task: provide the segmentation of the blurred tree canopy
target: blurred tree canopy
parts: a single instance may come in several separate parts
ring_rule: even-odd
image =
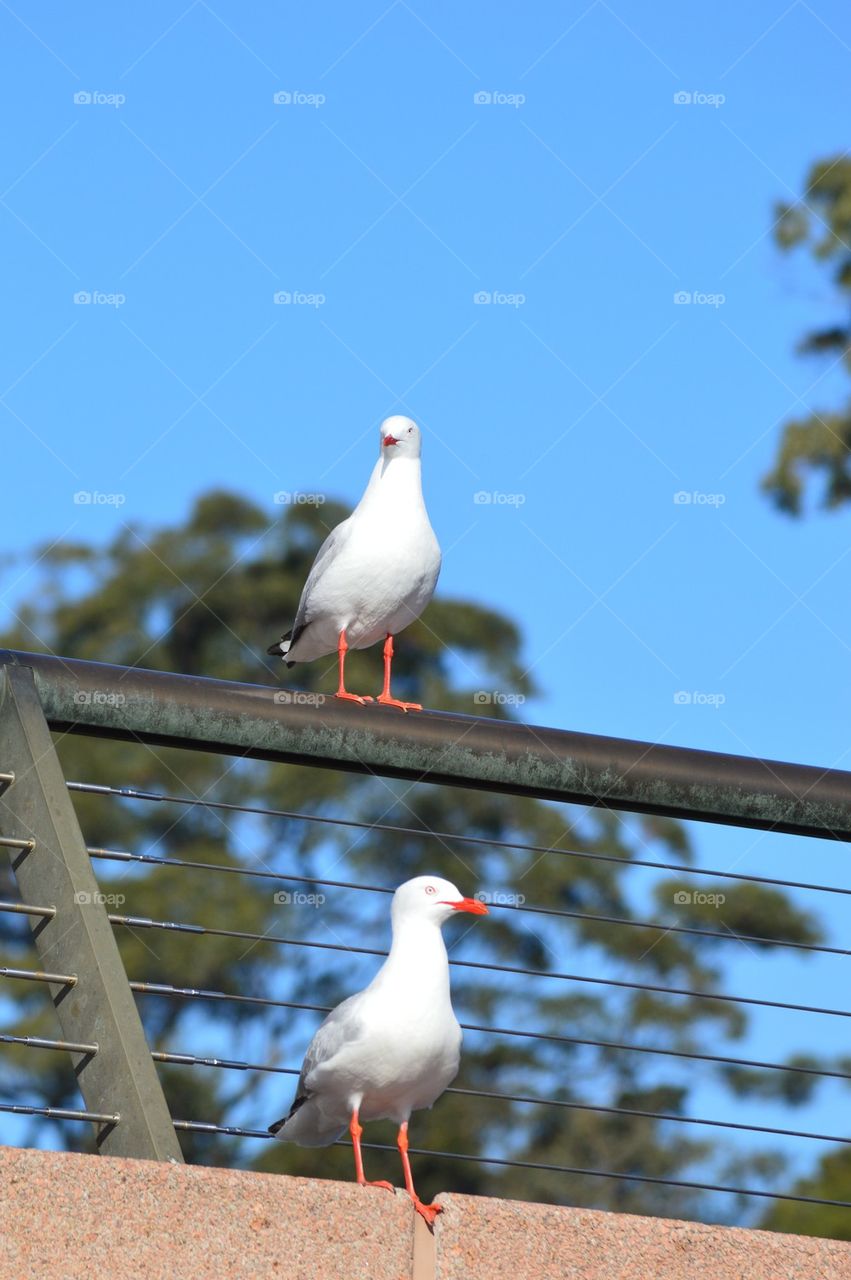
[[[802,200],[778,205],[775,232],[778,244],[786,251],[804,247],[827,275],[838,296],[838,313],[828,324],[804,335],[798,350],[842,366],[851,374],[851,163],[851,154],[845,153],[816,163],[811,169]],[[774,465],[761,483],[779,509],[793,515],[801,515],[808,489],[819,492],[818,500],[824,508],[835,508],[851,500],[851,399],[842,407],[791,420],[784,427]]]
[[[775,235],[784,251],[804,247],[827,274],[838,295],[842,314],[824,326],[806,334],[798,347],[802,354],[820,356],[851,371],[851,153],[842,154],[813,164],[802,201],[779,206]],[[842,408],[788,423],[784,430],[774,467],[762,483],[780,509],[794,515],[801,515],[808,485],[821,488],[821,505],[832,510],[851,500],[851,400]],[[774,1204],[759,1224],[773,1230],[851,1239],[851,1221],[847,1210],[825,1206],[816,1208],[789,1202]],[[793,1189],[798,1194],[841,1200],[851,1200],[851,1153],[846,1147],[831,1151],[818,1161],[812,1174],[798,1180]],[[837,1069],[849,1070],[850,1058]]]
[[[778,890],[729,882],[723,907],[682,906],[682,878],[630,868],[634,856],[690,862],[689,833],[680,823],[465,790],[64,735],[56,743],[68,779],[410,829],[406,832],[374,831],[182,804],[74,794],[83,832],[91,846],[274,872],[279,880],[96,860],[103,891],[117,896],[119,913],[344,945],[388,946],[387,895],[319,885],[326,878],[394,887],[412,875],[434,870],[471,892],[510,893],[583,919],[497,909],[471,928],[447,927],[451,957],[721,992],[735,943],[667,929],[681,924],[760,933],[767,954],[777,939],[818,940],[819,923]],[[26,593],[3,645],[115,663],[332,692],[334,660],[287,669],[261,654],[293,616],[308,568],[327,529],[347,513],[338,505],[292,506],[275,518],[235,493],[215,492],[199,497],[184,523],[152,529],[128,525],[105,547],[82,542],[36,549]],[[413,1145],[666,1178],[755,1179],[777,1187],[784,1163],[772,1149],[729,1144],[719,1131],[645,1117],[449,1094],[412,1122]],[[809,1098],[817,1079],[783,1072],[736,1071],[716,1064],[576,1043],[467,1031],[459,1087],[609,1107],[688,1114],[696,1082],[713,1079],[734,1097],[775,1096],[793,1104]],[[622,1041],[667,1050],[723,1053],[747,1031],[746,1010],[736,1004],[460,968],[452,972],[459,1019],[580,1040]],[[330,1006],[368,981],[379,961],[332,950],[115,926],[128,975],[135,979]],[[472,602],[439,597],[397,643],[396,695],[446,710],[504,716],[507,704],[474,698],[482,688],[530,697],[534,690],[521,662],[522,637],[511,618]],[[139,1005],[152,1048],[296,1068],[321,1015],[309,1011],[139,995]],[[417,1183],[426,1198],[444,1188],[675,1216],[735,1218],[742,1206],[708,1201],[697,1191],[419,1157]],[[264,1129],[288,1109],[294,1077],[167,1064],[161,1074],[174,1117]],[[187,1159],[310,1175],[351,1178],[351,1153],[340,1146],[320,1151],[213,1135],[181,1134]],[[74,1077],[63,1055],[11,1047],[0,1056],[0,1094],[6,1100],[78,1106]],[[51,1036],[58,1030],[44,993],[23,984],[4,992],[0,1028],[13,1034]],[[0,965],[27,966],[35,961],[25,921],[0,915]],[[380,650],[350,653],[350,687],[362,693],[380,687]],[[78,1149],[88,1141],[82,1126],[34,1120],[28,1132]],[[657,928],[612,925],[590,917],[645,918],[649,873]],[[398,1179],[395,1154],[368,1152],[368,1176]],[[472,845],[437,832],[541,846],[552,852]],[[393,1126],[375,1124],[365,1138],[393,1142]],[[571,856],[568,851],[617,856],[628,864]],[[0,893],[15,895],[7,869]]]

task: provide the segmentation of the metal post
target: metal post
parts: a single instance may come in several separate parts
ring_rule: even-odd
[[[51,984],[50,988],[64,1039],[97,1046],[97,1051],[71,1053],[81,1093],[90,1113],[120,1115],[119,1122],[95,1124],[97,1147],[103,1154],[182,1162],[182,1155],[140,1019],[86,849],[30,669],[5,665],[0,670],[0,769],[15,776],[0,795],[0,831],[9,840],[12,865],[23,900],[56,909],[54,914],[33,923],[33,936],[43,968],[57,975],[75,975],[74,985]]]

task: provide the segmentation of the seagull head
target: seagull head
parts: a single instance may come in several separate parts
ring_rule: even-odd
[[[387,460],[396,456],[419,457],[421,453],[421,433],[416,423],[408,417],[397,415],[385,419],[380,426],[381,456]]]
[[[484,903],[475,898],[464,897],[454,884],[438,876],[418,876],[406,882],[397,889],[392,900],[392,918],[394,929],[406,921],[430,922],[440,926],[456,913],[470,913],[476,915],[488,914],[488,910]]]

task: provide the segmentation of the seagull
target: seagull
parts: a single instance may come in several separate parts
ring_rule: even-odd
[[[318,1029],[307,1050],[289,1114],[268,1128],[277,1139],[311,1147],[326,1146],[338,1140],[348,1127],[353,1143],[357,1183],[394,1190],[391,1183],[366,1181],[360,1143],[363,1120],[391,1119],[399,1125],[397,1139],[407,1191],[417,1212],[432,1224],[441,1206],[422,1203],[415,1190],[408,1154],[408,1122],[412,1111],[431,1107],[456,1076],[459,1065],[462,1034],[451,1005],[448,960],[440,926],[457,911],[486,916],[488,909],[479,899],[466,897],[448,880],[426,875],[406,881],[394,893],[391,910],[392,944],[388,957],[370,984],[335,1008]]]
[[[391,695],[390,686],[394,636],[419,617],[433,596],[441,565],[441,552],[426,511],[421,488],[421,431],[407,416],[392,416],[380,425],[380,454],[362,498],[350,516],[333,529],[320,548],[303,589],[293,628],[267,650],[268,655],[283,657],[289,668],[297,662],[309,662],[336,651],[339,665],[338,698],[364,704],[374,699],[346,691],[344,678],[345,656],[349,648],[364,649],[384,639],[384,684],[378,703],[407,711],[423,709],[420,704],[401,701]]]

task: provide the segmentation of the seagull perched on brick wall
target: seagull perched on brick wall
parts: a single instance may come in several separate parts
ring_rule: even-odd
[[[441,1206],[424,1204],[416,1194],[408,1154],[408,1123],[412,1111],[431,1107],[456,1076],[459,1065],[462,1034],[451,1005],[448,960],[440,926],[455,913],[488,914],[486,906],[477,899],[464,897],[452,883],[434,876],[419,876],[398,887],[392,899],[392,947],[385,962],[370,985],[335,1008],[318,1029],[307,1050],[290,1113],[268,1129],[278,1139],[306,1146],[327,1146],[339,1139],[348,1127],[353,1143],[357,1183],[394,1190],[389,1182],[366,1182],[361,1151],[362,1120],[390,1119],[399,1125],[397,1140],[407,1189],[416,1210],[431,1224]]]
[[[408,417],[394,416],[381,423],[380,455],[363,496],[351,515],[331,531],[318,553],[304,587],[292,629],[266,651],[269,655],[282,657],[290,667],[337,651],[339,667],[337,697],[363,704],[373,699],[351,693],[345,689],[344,666],[347,649],[365,649],[384,639],[384,684],[378,703],[406,710],[421,710],[421,705],[392,698],[390,686],[394,636],[419,617],[433,596],[441,565],[441,553],[425,508],[421,483],[421,434],[417,425]]]

